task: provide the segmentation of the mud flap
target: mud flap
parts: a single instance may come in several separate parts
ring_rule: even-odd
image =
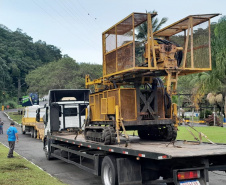
[[[142,183],[141,166],[139,162],[134,160],[123,158],[118,158],[116,159],[117,163],[118,180],[118,184],[121,185],[141,185]]]

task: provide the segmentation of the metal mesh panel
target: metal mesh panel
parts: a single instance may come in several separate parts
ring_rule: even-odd
[[[197,68],[210,68],[209,57],[209,31],[208,22],[207,22],[200,24],[201,25],[195,27],[193,33],[193,38],[194,50],[193,48],[194,56],[194,67]],[[196,20],[195,18],[194,21]]]
[[[141,14],[135,13],[134,16],[134,27],[135,27],[147,20],[147,14]]]
[[[105,32],[103,33],[104,37],[103,36],[104,56],[104,75],[110,75],[113,73],[119,73],[126,69],[132,68],[136,66],[142,66],[146,59],[143,57],[144,49],[144,41],[134,39],[133,36],[138,32],[134,29],[140,25],[147,22],[147,14],[139,13],[134,13],[124,19],[115,25]],[[145,38],[147,34],[147,30],[145,34]],[[152,17],[156,15],[153,13]],[[146,26],[147,28],[147,23]]]
[[[108,97],[115,97],[115,105],[119,105],[118,91],[119,90],[111,90],[113,91],[108,91]]]
[[[145,44],[142,42],[135,42],[135,66],[138,67],[142,66],[145,62],[144,54],[145,52]]]
[[[103,97],[103,93],[100,93],[99,96],[99,106],[100,114],[100,118],[102,121],[105,117],[105,115],[101,114],[101,100]]]
[[[181,32],[177,34],[171,37],[170,36],[170,41],[176,44],[177,46],[185,48],[184,46],[185,46],[184,36],[184,32]],[[182,61],[181,64],[179,67],[183,66],[182,65]],[[182,60],[183,62],[183,57]]]
[[[133,25],[132,16],[131,16],[116,26],[117,34],[117,48],[118,48],[123,45],[131,41],[133,41]]]
[[[133,43],[129,44],[117,50],[117,63],[118,71],[120,71],[133,67]]]
[[[106,53],[111,51],[115,49],[116,49],[116,40],[115,27],[114,27],[110,30],[109,31],[109,32],[105,34],[106,47],[105,48]]]
[[[112,51],[114,52],[109,53],[105,56],[106,64],[106,74],[110,74],[116,72],[116,51]]]
[[[186,61],[185,65],[185,68],[191,68],[191,51],[190,53],[191,49],[191,34],[189,34],[188,44],[187,55],[185,63]]]
[[[135,99],[136,101],[135,95],[136,97],[135,89],[122,89],[120,90],[121,98],[121,116],[122,116],[124,121],[129,120],[136,119],[136,104]]]
[[[145,62],[144,54],[145,52],[145,45],[146,41],[145,37],[147,36],[147,21],[144,22],[135,28],[135,33],[137,34],[142,31],[144,34],[144,39],[141,39],[135,38],[135,66],[137,67],[142,66]],[[145,14],[145,18],[147,17]]]
[[[195,18],[193,20],[193,26],[195,26],[204,22],[209,18],[212,18],[220,14],[205,14],[203,15],[192,15],[187,17],[183,19],[182,19],[175,24],[171,25],[170,27],[164,28],[160,30],[155,32],[154,35],[157,36],[171,36],[176,34],[184,30],[188,29],[189,24],[189,18],[191,17]]]

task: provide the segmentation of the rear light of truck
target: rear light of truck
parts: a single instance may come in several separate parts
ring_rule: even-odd
[[[200,178],[200,171],[188,171],[184,172],[178,172],[177,176],[178,180],[181,180],[194,179]]]

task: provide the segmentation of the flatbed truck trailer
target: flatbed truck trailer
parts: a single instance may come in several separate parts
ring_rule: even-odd
[[[44,143],[44,148],[47,160],[53,157],[75,165],[82,169],[101,177],[104,185],[112,185],[117,184],[121,185],[144,184],[160,184],[165,183],[168,185],[209,185],[209,178],[208,171],[226,171],[226,145],[220,144],[215,144],[180,141],[176,141],[172,143],[168,142],[159,142],[141,140],[138,136],[130,136],[130,143],[122,139],[121,145],[105,145],[102,143],[91,141],[86,141],[83,135],[78,135],[68,132],[60,133],[56,133],[48,134]]]
[[[53,157],[75,165],[90,173],[100,176],[104,185],[125,185],[158,184],[164,183],[168,185],[209,185],[209,178],[208,171],[226,171],[226,145],[222,144],[214,144],[194,142],[176,141],[153,141],[143,140],[136,136],[129,136],[129,140],[121,135],[120,138],[120,144],[106,145],[98,141],[93,141],[87,140],[81,132],[84,121],[83,109],[88,105],[89,90],[51,90],[49,93],[49,103],[45,106],[46,116],[44,116],[45,132],[45,136],[43,142],[43,149],[48,160]],[[74,101],[62,101],[66,97],[74,97]],[[74,121],[70,120],[71,116]],[[67,119],[70,124],[68,125]]]

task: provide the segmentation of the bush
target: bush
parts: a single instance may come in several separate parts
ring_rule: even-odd
[[[4,103],[6,109],[7,105],[9,105],[9,108],[12,109],[17,108],[17,103],[15,101],[9,100],[11,101],[8,101]]]
[[[206,110],[205,113],[205,118],[209,118],[207,117],[212,114],[212,111],[208,110]],[[203,111],[201,112],[200,113],[200,119],[204,119],[204,111]]]

